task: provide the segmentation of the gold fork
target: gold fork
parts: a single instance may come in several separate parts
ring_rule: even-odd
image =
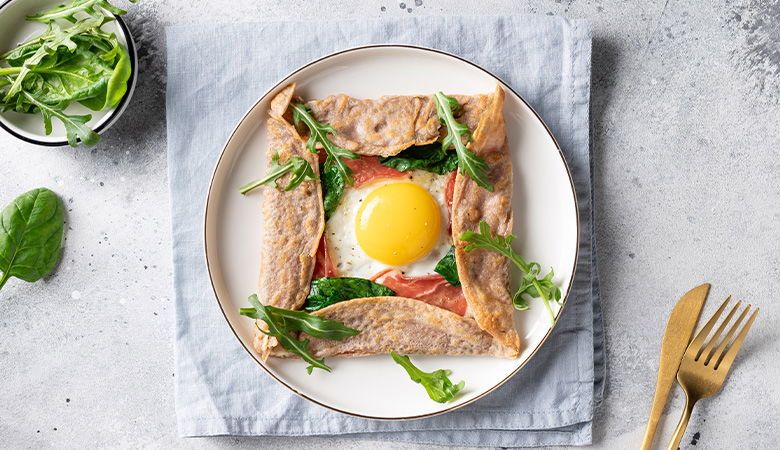
[[[739,300],[734,306],[710,339],[705,343],[709,334],[732,298],[728,297],[689,345],[683,357],[677,376],[677,381],[684,391],[686,396],[685,408],[667,450],[677,450],[685,431],[695,403],[699,400],[716,394],[721,388],[735,358],[747,334],[760,309],[756,308],[731,345],[727,346],[750,310],[752,305],[747,305],[734,324],[718,344],[718,340],[741,305]]]

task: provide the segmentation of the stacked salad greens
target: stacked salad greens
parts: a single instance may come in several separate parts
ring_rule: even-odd
[[[71,104],[78,103],[94,111],[102,111],[115,107],[126,94],[131,70],[130,57],[126,48],[120,44],[115,34],[102,31],[101,27],[115,18],[107,13],[121,15],[127,12],[110,4],[106,0],[73,0],[69,3],[33,16],[28,16],[27,20],[41,22],[47,25],[46,31],[0,56],[0,110],[42,115],[46,135],[52,133],[52,118],[60,119],[66,130],[68,143],[75,147],[79,140],[86,145],[95,145],[101,137],[87,125],[92,115],[75,115],[65,111]]]

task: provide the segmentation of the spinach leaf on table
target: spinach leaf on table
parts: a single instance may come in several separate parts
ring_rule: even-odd
[[[64,229],[64,207],[58,196],[53,192],[45,188],[37,188],[19,196],[0,213],[0,270],[3,274],[0,278],[0,289],[12,276],[28,282],[35,282],[51,272],[59,260]]]
[[[440,143],[434,143],[426,145],[413,146],[393,156],[380,158],[380,163],[385,166],[390,167],[402,172],[418,169],[442,175],[446,174],[455,170],[458,166],[458,156],[456,152],[443,149]]]
[[[391,296],[395,295],[395,291],[382,285],[366,279],[347,277],[324,277],[311,281],[311,290],[303,308],[308,311],[316,311],[336,303],[357,298],[384,296]]]

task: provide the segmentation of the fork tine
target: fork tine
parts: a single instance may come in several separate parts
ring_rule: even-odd
[[[739,352],[741,346],[759,311],[757,307],[750,318],[744,326],[733,342],[729,347],[725,354],[721,356],[714,368],[714,370],[722,370],[729,371],[737,353]]]
[[[698,333],[688,347],[684,355],[695,361],[708,335],[723,312],[731,298],[729,295],[712,317]]]
[[[747,305],[740,315],[731,327],[726,336],[722,339],[717,348],[712,351],[704,364],[708,365],[711,360],[718,361],[721,357],[724,350],[731,341],[731,339],[750,310],[751,306]],[[722,326],[724,329],[728,322],[729,316],[726,321],[723,322]]]
[[[697,356],[697,361],[703,357],[705,358],[704,363],[707,364],[714,354],[714,350],[713,350],[718,343],[718,339],[729,324],[729,323],[741,304],[741,301],[737,301],[731,310],[725,318],[705,347]],[[730,340],[730,335],[727,340]],[[740,322],[742,319],[740,316]]]

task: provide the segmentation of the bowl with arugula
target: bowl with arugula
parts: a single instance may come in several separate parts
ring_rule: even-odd
[[[120,17],[127,12],[106,0],[72,0],[64,4],[57,0],[10,0],[0,5],[0,72],[0,127],[21,140],[43,146],[82,145],[95,146],[100,140],[100,133],[106,130],[121,116],[133,92],[137,69],[137,57],[133,40],[128,28]]]

